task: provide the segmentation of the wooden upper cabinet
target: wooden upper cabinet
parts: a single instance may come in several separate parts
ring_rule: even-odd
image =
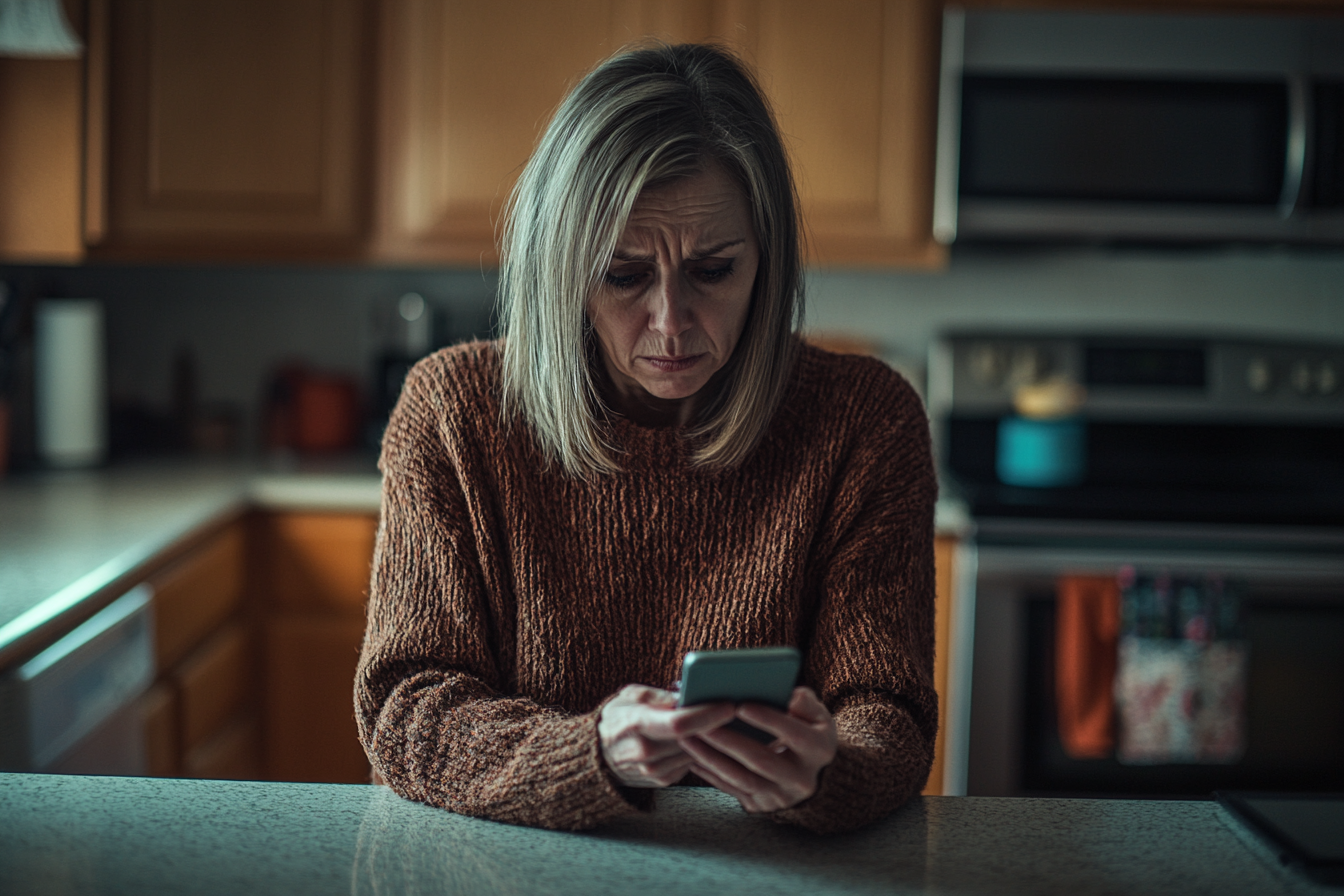
[[[382,259],[495,264],[497,228],[511,188],[559,101],[580,75],[621,46],[650,36],[672,41],[715,39],[728,43],[756,67],[776,109],[796,166],[814,263],[937,266],[945,256],[931,238],[932,169],[939,6],[934,0],[773,0],[766,2],[543,2],[446,3],[441,0],[388,0],[383,8],[381,60],[379,199],[373,253]]]
[[[441,0],[385,0],[382,19],[378,208],[373,254],[383,259],[493,265],[497,261],[496,228],[512,187],[558,103],[582,74],[621,46],[653,32],[671,39],[690,39],[704,32],[709,3],[625,2],[602,0],[556,3],[539,0],[502,0],[452,3]]]
[[[353,255],[367,235],[367,160],[371,13],[365,0],[237,0],[183,3],[178,0],[116,0],[110,6],[107,204],[99,254],[113,256],[266,258]]]
[[[762,86],[771,99],[793,163],[809,239],[809,262],[820,265],[903,265],[935,267],[943,263],[946,251],[932,240],[932,195],[940,4],[931,0],[768,0],[741,0],[720,4],[714,36],[726,41],[755,67]]]

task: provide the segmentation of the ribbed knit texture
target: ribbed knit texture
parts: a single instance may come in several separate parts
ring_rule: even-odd
[[[840,746],[814,797],[772,817],[822,832],[850,829],[882,817],[921,788],[928,775],[937,723],[933,686],[933,505],[936,491],[924,411],[909,385],[880,361],[802,348],[782,409],[750,459],[735,470],[712,472],[689,467],[689,444],[674,430],[645,429],[618,418],[610,437],[622,450],[623,473],[581,481],[546,463],[525,425],[499,421],[499,345],[477,342],[438,352],[412,370],[384,438],[382,519],[375,554],[367,627],[354,690],[360,736],[377,773],[402,796],[469,815],[560,829],[584,829],[651,805],[649,794],[616,786],[601,757],[596,724],[601,705],[627,683],[670,686],[686,651],[791,644],[804,652],[802,682],[814,688],[836,717]]]

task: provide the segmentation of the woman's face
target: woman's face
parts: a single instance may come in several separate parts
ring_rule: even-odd
[[[595,330],[617,410],[646,425],[675,425],[689,422],[712,377],[728,362],[741,334],[748,314],[759,258],[759,248],[745,195],[720,166],[712,162],[701,173],[644,191],[637,200],[602,283],[588,305],[588,316]]]

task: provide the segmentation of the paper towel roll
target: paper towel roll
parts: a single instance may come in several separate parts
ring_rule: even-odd
[[[39,455],[46,464],[56,467],[78,467],[96,465],[103,460],[106,450],[106,423],[103,308],[100,302],[88,298],[39,301],[35,314],[35,401],[37,446]]]

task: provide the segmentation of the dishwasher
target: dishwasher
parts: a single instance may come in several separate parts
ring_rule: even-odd
[[[129,591],[31,659],[0,677],[0,770],[73,774],[144,775],[147,769],[143,722],[138,701],[153,681],[155,670],[150,586],[142,584]]]

